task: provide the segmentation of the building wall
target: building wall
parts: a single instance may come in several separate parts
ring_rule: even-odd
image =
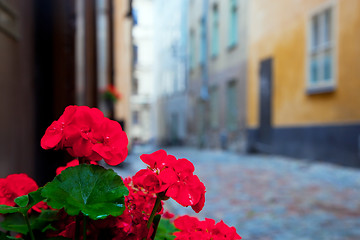
[[[191,113],[189,117],[189,122],[196,122],[198,126],[191,126],[197,130],[189,129],[193,136],[192,140],[203,146],[219,148],[228,148],[239,151],[243,151],[244,149],[246,122],[246,103],[247,48],[248,1],[240,1],[198,0],[189,2],[189,53],[190,57],[189,88],[189,92],[191,108]],[[237,15],[236,26],[237,39],[235,45],[230,45],[229,42],[231,27],[231,6],[232,1],[236,6]],[[214,56],[213,49],[214,35],[216,30],[213,26],[215,19],[215,8],[218,8],[218,52]],[[230,103],[228,99],[228,87],[231,83],[235,84],[236,98]],[[206,39],[205,43],[201,43],[201,22],[204,18],[206,22]],[[233,126],[229,126],[229,112],[233,111],[231,108],[235,109],[236,115]],[[202,59],[201,54],[202,44],[206,44],[206,58]]]
[[[188,132],[187,141],[188,143],[194,146],[201,144],[202,135],[201,130],[203,124],[200,116],[199,101],[200,95],[200,91],[202,84],[202,80],[201,69],[199,65],[200,33],[200,27],[199,27],[201,18],[204,12],[203,9],[203,0],[197,0],[195,1],[188,1],[188,44],[187,48],[188,56],[188,70],[189,82],[188,84],[189,88],[188,92],[189,102],[189,107],[187,119],[187,134]]]
[[[264,151],[269,151],[314,159],[336,161],[354,165],[358,164],[358,150],[360,114],[358,107],[360,100],[358,92],[360,85],[359,77],[360,69],[356,67],[357,60],[360,55],[360,47],[358,43],[360,39],[360,3],[355,0],[346,1],[332,0],[309,0],[300,2],[293,0],[281,0],[270,3],[263,1],[251,1],[250,5],[248,85],[247,106],[247,124],[249,128],[249,138],[256,141],[256,130],[260,127],[259,108],[260,102],[259,81],[260,62],[272,56],[273,62],[272,115],[271,120],[273,129],[271,146]],[[308,64],[309,24],[311,14],[318,9],[330,3],[334,8],[335,79],[336,84],[333,90],[322,93],[311,93],[307,92]]]
[[[132,114],[133,117],[138,119],[132,119],[130,131],[130,137],[135,140],[135,139],[141,143],[145,143],[151,140],[154,134],[152,126],[156,124],[152,120],[153,110],[152,106],[154,95],[154,76],[153,69],[154,51],[153,34],[154,36],[153,21],[154,17],[153,12],[153,2],[149,0],[133,0],[133,10],[136,15],[136,24],[134,24],[132,31],[134,49],[136,47],[136,60],[133,61],[132,91],[130,103]]]
[[[0,177],[3,178],[10,174],[23,172],[34,178],[35,176],[35,149],[41,145],[36,143],[35,132],[35,101],[33,81],[33,67],[32,63],[34,55],[32,47],[33,42],[33,33],[34,13],[31,7],[32,1],[0,1],[0,14],[3,18],[0,22],[0,122],[1,141],[0,148]]]
[[[186,138],[186,119],[188,115],[187,111],[188,107],[187,100],[187,54],[186,50],[188,33],[187,22],[187,14],[188,0],[176,0],[172,1],[162,0],[156,0],[154,3],[154,9],[155,19],[154,23],[155,35],[154,45],[155,49],[155,62],[154,67],[155,81],[156,103],[157,135],[157,142],[160,144],[181,144],[185,142]]]
[[[268,57],[273,56],[274,62],[273,123],[274,127],[289,126],[355,123],[360,121],[360,113],[357,109],[360,102],[358,91],[360,84],[358,80],[360,69],[355,66],[356,60],[360,55],[360,47],[358,43],[360,39],[360,31],[356,31],[360,26],[360,4],[357,0],[343,1],[333,1],[337,8],[336,26],[338,31],[337,40],[337,85],[335,91],[325,94],[306,94],[306,47],[308,14],[318,6],[329,1],[328,0],[304,1],[300,4],[296,1],[280,0],[268,5],[263,1],[252,1],[250,17],[249,62],[248,106],[248,126],[253,127],[258,127],[259,85],[258,73],[259,69],[259,61]]]
[[[118,121],[124,122],[124,130],[129,134],[131,120],[130,107],[131,84],[132,76],[132,36],[131,38],[132,21],[130,8],[129,1],[119,0],[114,0],[113,4],[114,8],[114,84],[121,94],[121,98],[120,101],[117,101],[114,108],[114,118]]]

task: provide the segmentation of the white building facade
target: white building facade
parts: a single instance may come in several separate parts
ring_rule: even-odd
[[[156,130],[153,126],[155,125],[153,116],[154,114],[153,104],[154,100],[154,59],[154,45],[153,41],[154,37],[153,14],[153,0],[133,0],[133,10],[134,24],[132,33],[133,37],[133,76],[131,89],[132,91],[130,100],[131,118],[130,136],[134,144],[139,143],[147,143],[153,139],[154,139]]]
[[[172,145],[184,144],[187,136],[187,114],[188,110],[187,85],[187,74],[188,70],[187,63],[187,12],[188,0],[154,0],[154,12],[155,16],[154,20],[155,32],[155,69],[156,107],[157,133],[158,131],[157,139],[159,144]]]

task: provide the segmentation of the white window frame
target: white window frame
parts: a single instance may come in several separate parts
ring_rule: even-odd
[[[310,12],[307,19],[307,40],[306,65],[305,63],[306,71],[306,89],[308,94],[314,94],[318,93],[331,92],[335,90],[337,85],[337,70],[338,62],[337,64],[338,56],[337,52],[338,32],[338,13],[337,0],[329,0],[323,4],[319,5]],[[311,68],[310,66],[313,54],[322,57],[326,51],[330,51],[332,58],[332,79],[326,80],[323,77],[323,66],[319,66],[319,80],[315,83],[311,82]],[[323,38],[324,14],[327,9],[331,9],[331,43],[324,43],[321,39]],[[316,49],[312,48],[312,21],[315,16],[320,16],[320,31],[321,31],[319,40],[320,42]]]

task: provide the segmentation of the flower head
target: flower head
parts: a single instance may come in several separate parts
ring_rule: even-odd
[[[22,174],[13,174],[9,175],[5,178],[0,178],[0,204],[10,206],[17,206],[14,200],[18,197],[29,194],[29,193],[37,190],[38,186],[34,180],[25,174],[21,173]],[[46,209],[48,208],[47,204],[43,202],[40,202],[31,208],[37,212],[41,212],[41,209]]]
[[[75,157],[84,158],[93,161],[97,161],[104,159],[107,164],[116,165],[124,161],[128,153],[127,147],[128,143],[127,135],[122,129],[119,123],[105,117],[101,111],[95,108],[90,108],[86,106],[68,106],[59,120],[55,121],[49,126],[41,140],[41,146],[45,149],[66,149],[71,156]]]
[[[144,154],[140,157],[143,162],[149,165],[148,169],[141,170],[135,174],[133,178],[134,184],[147,190],[148,191],[156,193],[165,198],[172,198],[184,207],[191,206],[195,212],[200,212],[204,206],[205,198],[205,186],[193,172],[195,171],[193,164],[186,159],[177,159],[173,156],[167,154],[163,149],[150,154]]]
[[[236,240],[241,239],[241,236],[236,233],[236,228],[227,226],[223,221],[219,221],[216,225],[214,220],[212,219],[205,218],[205,220],[201,221],[195,217],[191,217],[186,215],[175,219],[174,224],[176,228],[180,230],[179,232],[175,232],[176,240],[189,240],[202,239],[207,240],[205,239],[212,240],[210,239],[219,240]]]

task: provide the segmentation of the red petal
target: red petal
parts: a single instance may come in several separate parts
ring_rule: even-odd
[[[205,202],[205,194],[201,194],[200,200],[199,200],[197,204],[193,205],[192,208],[196,213],[198,213],[203,209]]]
[[[155,168],[155,164],[165,158],[167,155],[166,151],[165,151],[161,149],[151,154],[142,154],[140,157],[140,158],[144,163],[148,164],[151,168]]]
[[[44,149],[50,149],[55,147],[61,140],[63,136],[63,132],[61,128],[61,124],[57,121],[54,121],[47,129],[44,135],[41,140],[41,147]]]
[[[159,173],[159,177],[161,180],[161,181],[165,183],[172,184],[178,181],[178,177],[174,170],[170,168],[165,168],[164,170]]]

